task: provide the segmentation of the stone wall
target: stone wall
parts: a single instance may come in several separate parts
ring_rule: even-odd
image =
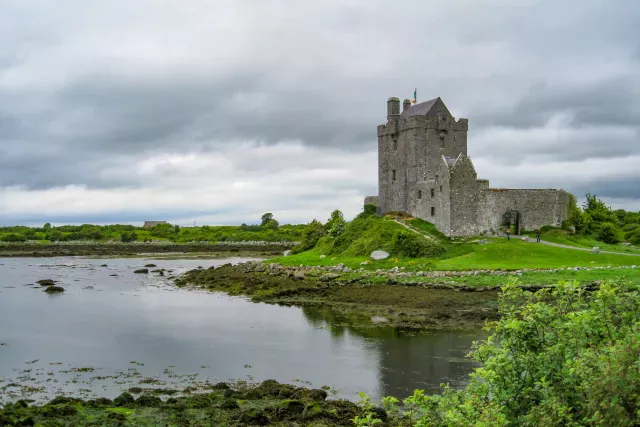
[[[451,228],[450,232],[445,234],[455,236],[464,236],[477,234],[477,219],[479,195],[477,177],[476,171],[470,158],[460,156],[452,168],[450,174],[451,223]]]
[[[435,111],[436,116],[412,116],[405,119],[391,114],[387,124],[378,126],[378,141],[379,203],[382,212],[395,211],[410,212],[420,206],[426,207],[425,200],[418,200],[419,191],[430,193],[431,188],[439,189],[440,184],[427,186],[426,181],[437,181],[442,177],[439,173],[443,156],[456,158],[459,154],[467,155],[467,139],[468,121],[464,119],[455,120],[443,106],[442,111]],[[431,221],[430,208],[429,204],[428,214],[424,219]],[[438,197],[437,205],[441,206],[443,202]]]
[[[387,123],[377,127],[378,145],[379,197],[372,196],[365,198],[365,204],[376,204],[379,213],[401,211],[433,223],[443,233],[450,236],[474,235],[484,231],[496,231],[501,228],[503,215],[508,211],[515,210],[520,213],[520,229],[531,230],[547,225],[558,226],[568,216],[569,204],[569,194],[561,190],[548,190],[491,189],[487,180],[478,179],[472,161],[467,156],[468,119],[455,120],[440,98],[424,115],[401,115],[399,98],[389,98],[387,105]],[[445,158],[458,159],[451,169]]]
[[[531,231],[546,225],[560,226],[563,220],[568,219],[570,198],[569,193],[562,190],[550,189],[488,189],[479,192],[478,216],[477,221],[480,232],[487,232],[498,231],[501,227],[503,214],[510,210],[517,210],[520,215],[520,229]]]
[[[364,205],[373,205],[377,207],[379,206],[379,197],[377,196],[366,196],[364,200]]]

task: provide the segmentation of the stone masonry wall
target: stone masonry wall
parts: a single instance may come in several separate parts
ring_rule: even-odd
[[[426,188],[424,182],[436,180],[442,177],[438,173],[442,160],[442,156],[456,157],[467,152],[467,137],[468,121],[464,119],[455,120],[446,111],[446,115],[435,117],[413,116],[405,119],[391,116],[387,124],[378,127],[378,156],[380,208],[382,212],[395,211],[409,212],[417,206],[426,205],[423,199],[419,204],[417,199],[418,191],[427,191],[430,199],[430,188],[439,189],[439,185]],[[424,219],[432,221],[429,205],[428,214]],[[437,204],[443,205],[438,199]],[[437,209],[440,214],[442,209]]]
[[[550,189],[488,189],[479,192],[478,217],[477,221],[480,232],[487,232],[498,231],[501,227],[503,214],[511,209],[520,212],[520,229],[530,231],[540,228],[546,225],[560,226],[563,220],[568,219],[569,209],[569,193],[562,190]]]
[[[479,196],[477,177],[473,164],[470,158],[466,157],[462,157],[457,160],[450,173],[451,224],[451,229],[444,233],[451,236],[464,236],[477,234],[477,220]]]

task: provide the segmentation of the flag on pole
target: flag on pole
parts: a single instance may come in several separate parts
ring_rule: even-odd
[[[412,102],[414,103],[412,104],[416,104],[417,100],[417,87],[414,91],[413,98]]]

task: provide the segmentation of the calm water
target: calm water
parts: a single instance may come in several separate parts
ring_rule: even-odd
[[[155,274],[133,274],[134,270],[148,263],[177,272],[244,260],[240,259],[207,260],[94,259],[75,258],[0,258],[0,401],[16,399],[30,385],[31,397],[40,398],[55,392],[67,392],[87,396],[98,395],[113,396],[149,377],[161,380],[166,387],[183,385],[191,381],[263,380],[268,379],[317,387],[330,385],[337,396],[354,399],[361,390],[377,397],[386,395],[407,396],[415,388],[434,390],[444,381],[460,387],[474,366],[463,356],[469,351],[472,341],[483,337],[481,333],[471,334],[436,332],[426,335],[403,334],[390,327],[365,327],[363,322],[347,319],[328,309],[302,308],[253,303],[221,294],[177,289],[166,279]],[[64,294],[49,295],[33,284],[36,280],[51,278],[67,289]]]

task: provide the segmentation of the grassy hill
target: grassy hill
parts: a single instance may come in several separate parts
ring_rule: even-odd
[[[478,244],[476,239],[451,240],[436,230],[434,225],[420,219],[406,218],[395,221],[388,217],[362,214],[346,225],[344,233],[336,238],[326,236],[321,238],[312,249],[295,255],[269,260],[286,265],[334,265],[342,263],[352,268],[387,269],[397,265],[411,271],[432,269],[437,270],[456,270],[499,269],[512,270],[528,268],[551,268],[640,265],[640,257],[626,255],[604,254],[594,254],[590,252],[549,246],[532,242],[524,242],[519,239],[490,238],[485,245]],[[373,250],[385,250],[391,255],[387,260],[373,261],[369,256]]]

